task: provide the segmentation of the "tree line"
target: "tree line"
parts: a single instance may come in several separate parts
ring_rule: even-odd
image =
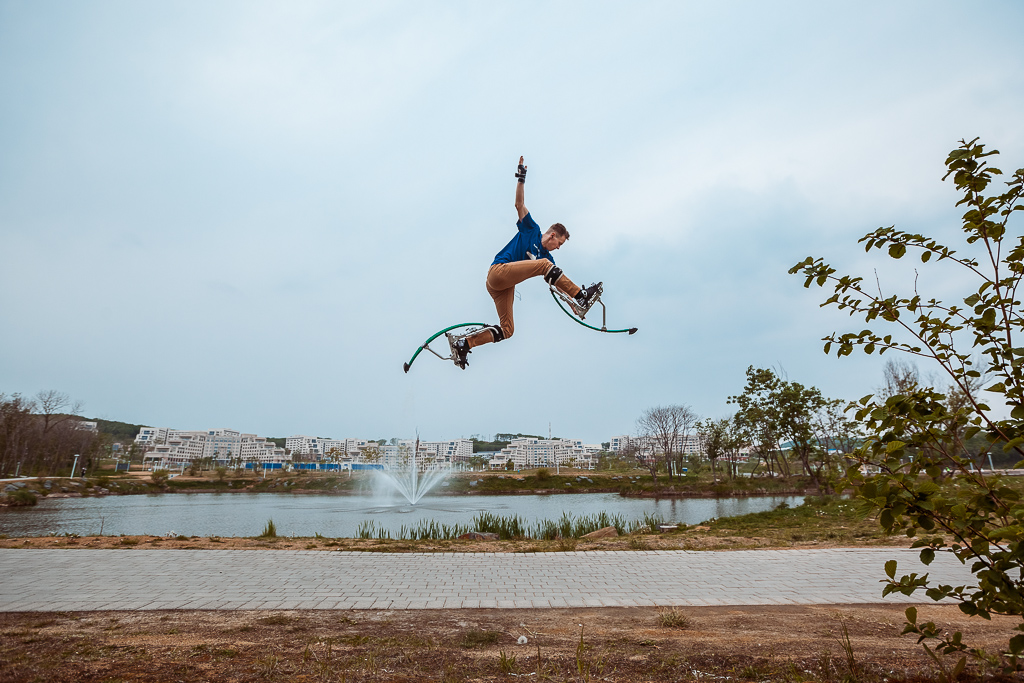
[[[26,397],[16,393],[11,395],[0,394],[0,474],[11,476],[15,474],[38,476],[50,476],[69,472],[76,454],[80,456],[78,466],[89,468],[92,460],[102,451],[104,440],[98,432],[80,428],[82,419],[75,414],[81,411],[81,405],[62,393],[54,390],[39,391],[34,397]]]
[[[854,416],[855,402],[826,397],[819,388],[791,381],[775,370],[751,366],[746,369],[746,384],[738,395],[728,396],[728,403],[737,407],[731,417],[701,418],[689,405],[677,404],[646,409],[636,421],[636,435],[623,450],[623,454],[645,467],[656,481],[660,474],[671,481],[700,460],[708,462],[714,480],[735,478],[745,457],[757,459],[750,474],[784,478],[806,476],[819,490],[831,494],[841,486],[853,456],[865,442],[870,431],[867,422]],[[889,358],[883,368],[883,381],[874,394],[882,401],[930,388],[914,363]],[[967,438],[961,425],[959,437],[962,446],[959,455],[976,467],[1012,467],[1016,460],[1015,454],[1005,453],[979,434]],[[976,399],[981,386],[980,379],[972,379],[962,388],[956,384],[943,388],[943,407],[953,414]]]

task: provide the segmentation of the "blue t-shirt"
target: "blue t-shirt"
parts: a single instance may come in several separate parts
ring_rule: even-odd
[[[512,239],[496,256],[491,265],[538,259],[549,259],[554,265],[555,261],[550,252],[541,245],[542,233],[539,226],[528,212],[517,224],[518,232]]]

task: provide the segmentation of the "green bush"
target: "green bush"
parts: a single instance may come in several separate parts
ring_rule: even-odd
[[[924,235],[882,226],[860,239],[868,253],[879,249],[896,261],[911,253],[921,264],[905,268],[915,287],[886,297],[877,278],[842,275],[820,258],[809,257],[789,270],[805,276],[804,286],[830,287],[834,291],[824,303],[859,317],[873,327],[824,337],[824,351],[842,357],[859,348],[867,354],[895,351],[933,360],[947,386],[930,387],[914,382],[879,396],[866,395],[853,406],[868,435],[846,473],[858,499],[872,508],[885,532],[913,537],[922,564],[930,565],[938,553],[950,553],[974,572],[976,583],[957,586],[932,583],[928,573],[897,574],[897,560],[885,563],[887,579],[882,595],[922,592],[935,601],[952,599],[964,614],[990,619],[993,614],[1014,617],[1017,632],[1000,652],[991,653],[964,643],[961,632],[950,633],[932,622],[918,623],[916,607],[907,608],[905,632],[918,635],[927,652],[961,656],[950,678],[956,680],[970,656],[987,666],[1001,666],[1004,674],[1024,671],[1024,502],[1019,492],[1000,477],[981,472],[976,457],[965,445],[975,440],[987,450],[1020,460],[1016,467],[1024,465],[1024,375],[1019,337],[1024,324],[1018,292],[1024,280],[1024,238],[1020,224],[1008,225],[1024,207],[1024,167],[1014,172],[1001,193],[985,194],[990,184],[1002,171],[987,164],[993,154],[975,139],[950,152],[945,163],[961,196],[963,244],[956,251]],[[949,304],[931,296],[917,284],[928,262],[933,278],[953,298]],[[963,287],[955,295],[947,283]]]
[[[32,506],[37,504],[38,500],[35,493],[27,489],[20,489],[14,492],[13,492],[8,495],[8,501],[11,506]]]
[[[272,519],[268,519],[267,523],[263,531],[259,537],[262,538],[277,538],[276,526]]]
[[[551,476],[550,470],[547,468],[539,468],[536,473],[537,480],[544,481],[550,478]]]

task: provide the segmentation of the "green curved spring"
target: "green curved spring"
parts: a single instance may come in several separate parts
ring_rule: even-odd
[[[565,308],[553,290],[551,290],[551,294],[556,303],[572,320],[583,326],[596,331],[608,333],[627,333],[631,335],[635,333],[638,328],[632,328],[616,329],[612,330],[599,328],[588,324],[578,318]]]
[[[461,323],[443,329],[428,338],[416,351],[408,362],[404,364],[404,371],[407,373],[413,363],[424,348],[429,345],[429,343],[441,335],[454,329],[475,326],[485,327],[486,323]]]

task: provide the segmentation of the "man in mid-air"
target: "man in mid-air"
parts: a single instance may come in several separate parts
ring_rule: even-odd
[[[542,276],[546,282],[570,296],[584,313],[593,305],[601,291],[601,282],[582,288],[571,282],[555,264],[551,252],[560,248],[569,239],[569,233],[561,223],[554,223],[543,234],[525,205],[525,180],[527,168],[524,164],[524,157],[519,158],[515,203],[518,214],[517,233],[496,256],[489,269],[486,280],[486,288],[493,300],[499,317],[499,325],[488,326],[467,338],[449,337],[454,362],[463,370],[468,365],[467,356],[475,347],[511,337],[514,331],[513,308],[515,286],[531,277]]]

